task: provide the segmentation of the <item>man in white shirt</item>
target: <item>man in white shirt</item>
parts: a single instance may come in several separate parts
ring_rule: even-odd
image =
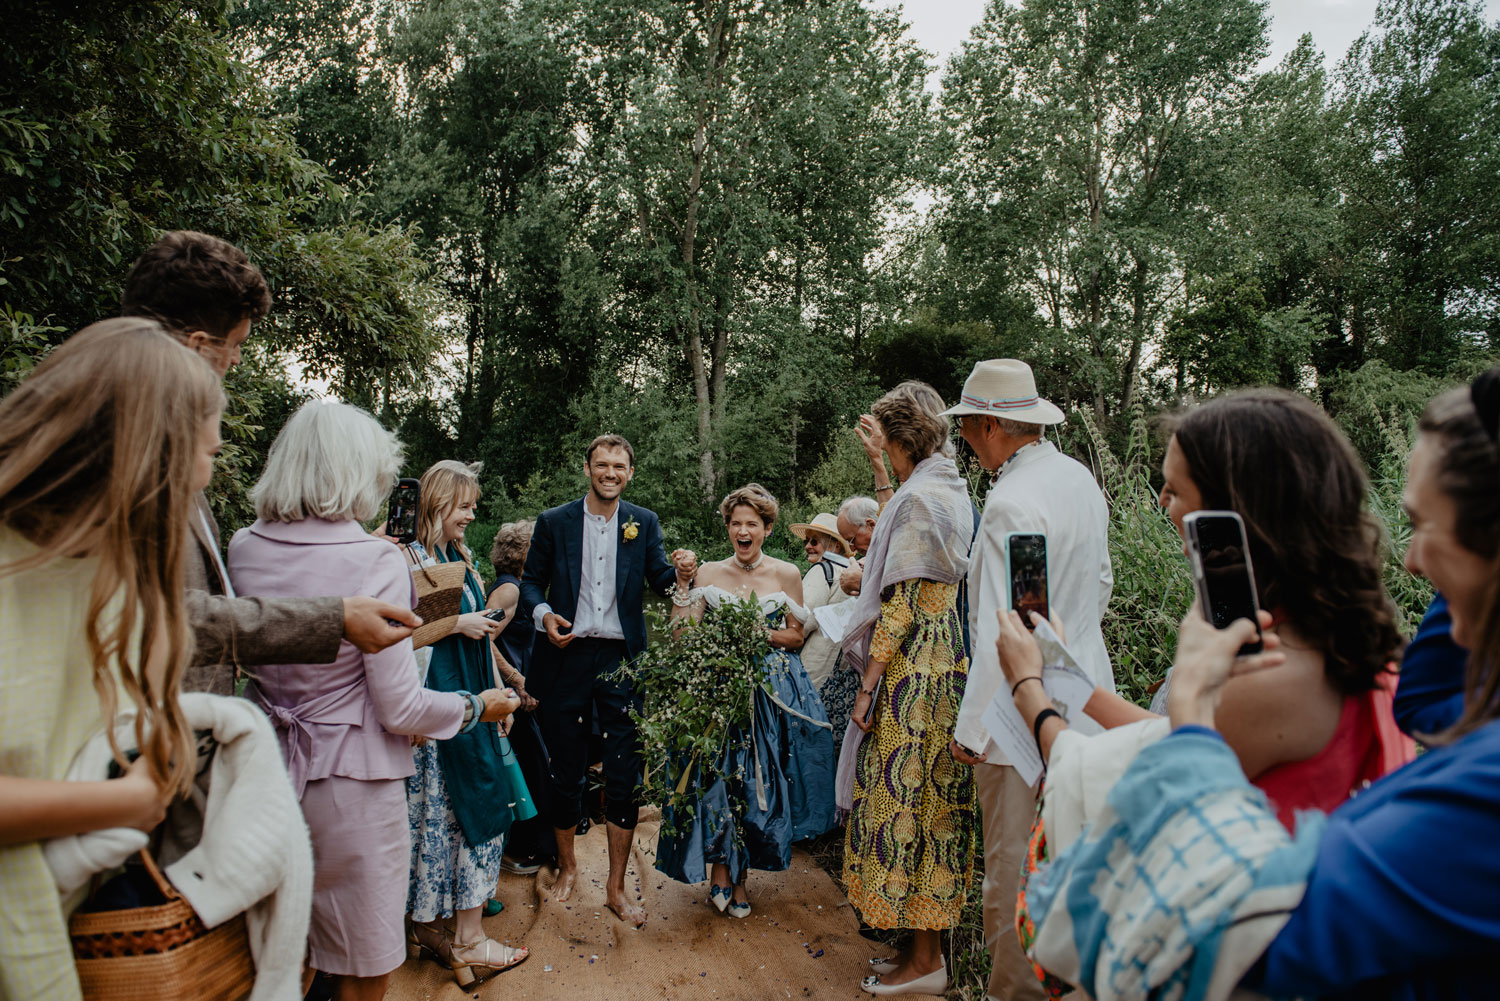
[[[619,664],[644,650],[647,636],[642,600],[645,585],[666,596],[677,573],[664,554],[658,515],[619,497],[633,475],[633,448],[621,435],[596,437],[586,453],[585,470],[591,484],[586,497],[545,511],[538,517],[522,574],[520,615],[530,611],[536,630],[549,642],[535,644],[526,686],[538,701],[537,716],[551,766],[550,813],[558,847],[558,874],[552,896],[559,901],[570,900],[577,876],[574,835],[581,816],[591,727],[597,713],[604,749],[604,794],[610,865],[606,891],[608,905],[620,918],[638,926],[646,922],[645,910],[624,895],[624,878],[639,810],[640,748],[630,710],[637,704],[631,688],[614,676]],[[675,552],[688,570],[696,570],[696,560],[689,551]]]
[[[973,647],[969,675],[954,734],[953,751],[958,760],[973,765],[985,839],[984,925],[993,970],[986,990],[992,1001],[1042,1001],[1046,996],[1020,946],[1014,927],[1017,884],[1035,810],[1036,787],[1028,786],[995,745],[980,719],[996,695],[1009,698],[996,649],[998,611],[1009,608],[1011,593],[1004,538],[1013,531],[1046,535],[1050,611],[1063,622],[1070,652],[1098,685],[1114,690],[1112,670],[1100,627],[1113,585],[1107,545],[1108,513],[1105,498],[1089,470],[1044,439],[1044,427],[1066,420],[1061,410],[1038,396],[1030,366],[1011,359],[978,362],[966,382],[960,403],[945,413],[959,417],[959,430],[984,467],[997,475],[987,497],[967,579]],[[1098,727],[1086,718],[1074,724],[1084,731]]]

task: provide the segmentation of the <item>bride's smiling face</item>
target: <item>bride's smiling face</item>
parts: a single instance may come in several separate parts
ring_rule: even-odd
[[[751,562],[759,556],[767,533],[767,528],[757,511],[748,505],[739,505],[732,509],[727,524],[727,533],[737,559],[743,562]]]

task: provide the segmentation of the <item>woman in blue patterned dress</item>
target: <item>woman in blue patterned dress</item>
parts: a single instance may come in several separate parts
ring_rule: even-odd
[[[416,773],[408,780],[407,799],[412,842],[412,860],[408,903],[417,942],[450,965],[461,988],[521,963],[529,952],[488,939],[481,924],[482,910],[498,883],[505,832],[516,822],[536,815],[507,738],[494,726],[484,726],[446,741],[421,743],[415,750]],[[463,543],[464,531],[473,518],[480,491],[475,468],[446,459],[433,465],[422,477],[418,519],[418,542],[410,550],[419,563],[463,561],[467,566],[461,609],[451,634],[431,645],[425,685],[437,691],[476,690],[501,686],[489,642],[501,627],[484,616],[484,589]],[[451,945],[439,921],[450,916],[455,918]]]
[[[720,911],[742,919],[751,913],[745,882],[749,868],[780,872],[789,867],[791,843],[824,833],[834,826],[834,743],[829,720],[798,656],[808,611],[801,606],[801,578],[795,565],[766,556],[761,549],[779,510],[775,500],[764,488],[752,483],[729,494],[720,506],[734,551],[728,559],[700,567],[695,589],[680,570],[672,616],[701,618],[726,601],[756,600],[766,618],[772,652],[761,665],[772,692],[756,691],[751,730],[731,732],[720,778],[698,792],[689,817],[665,813],[656,867],[681,882],[699,883],[711,867],[709,900]]]

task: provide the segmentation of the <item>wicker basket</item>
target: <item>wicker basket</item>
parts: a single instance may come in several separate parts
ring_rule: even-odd
[[[462,561],[413,566],[412,575],[418,598],[416,613],[423,619],[423,625],[414,631],[412,639],[415,649],[427,646],[447,636],[452,632],[453,621],[461,612],[462,593],[468,566]]]
[[[139,856],[167,901],[158,905],[72,915],[69,926],[84,1001],[240,1001],[252,992],[254,971],[243,913],[211,930],[206,928],[186,900],[164,877],[147,851]]]

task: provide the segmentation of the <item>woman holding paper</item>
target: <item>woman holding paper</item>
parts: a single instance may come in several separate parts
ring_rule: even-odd
[[[968,676],[957,600],[972,535],[972,512],[965,484],[952,459],[944,454],[949,424],[907,393],[892,391],[871,408],[901,485],[878,520],[843,648],[844,658],[862,675],[849,732],[859,741],[857,754],[840,753],[839,805],[850,807],[843,870],[850,902],[871,927],[912,930],[912,947],[896,962],[882,965],[860,985],[868,994],[945,993],[949,982],[940,944],[941,931],[958,923],[969,885],[978,826],[971,769],[955,760],[948,745]]]

